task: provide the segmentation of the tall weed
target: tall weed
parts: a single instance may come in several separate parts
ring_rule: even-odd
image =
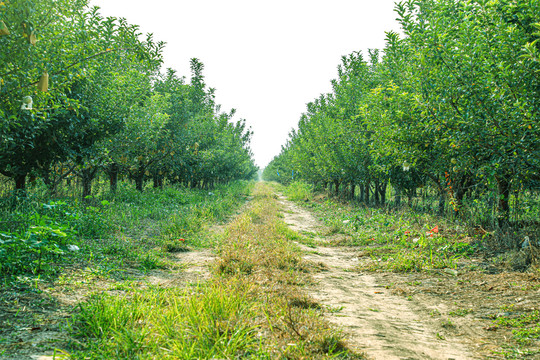
[[[254,303],[245,300],[250,291],[250,285],[246,282],[238,279],[220,280],[211,283],[183,289],[173,288],[166,289],[152,288],[143,290],[133,289],[121,296],[99,295],[82,305],[72,324],[73,332],[79,337],[85,339],[85,349],[73,352],[70,357],[74,359],[133,358],[149,358],[192,359],[229,358],[249,357],[255,355],[259,358],[271,358],[259,348],[258,329],[255,319]]]
[[[313,186],[307,183],[298,181],[292,183],[285,188],[285,193],[290,200],[295,201],[308,201],[312,199]]]

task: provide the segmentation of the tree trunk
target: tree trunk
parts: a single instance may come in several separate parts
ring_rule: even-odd
[[[15,182],[15,191],[18,193],[24,194],[26,191],[26,180],[27,174],[22,175],[21,173],[20,175],[16,175],[14,178]]]
[[[109,167],[108,172],[110,183],[110,191],[114,193],[117,191],[118,177],[119,171],[119,167],[117,163],[111,163]]]
[[[442,216],[444,214],[445,208],[445,203],[446,197],[444,193],[442,192],[441,192],[439,197],[438,210],[438,215]]]
[[[511,184],[508,177],[497,177],[498,193],[498,218],[499,226],[503,227],[508,225],[509,223],[510,210],[509,199],[511,187]]]
[[[458,179],[454,181],[455,187],[454,197],[455,205],[455,215],[459,215],[463,201],[464,197],[468,190],[468,188],[472,183],[471,178],[465,174]]]
[[[354,200],[355,196],[355,191],[356,185],[353,183],[351,183],[350,190],[350,199],[353,200]]]
[[[156,188],[163,188],[163,179],[162,175],[159,175],[157,174],[153,176],[153,187]]]
[[[387,181],[384,181],[380,186],[379,190],[380,192],[380,202],[383,207],[386,203],[386,197]]]
[[[416,192],[416,189],[408,189],[407,195],[408,197],[408,206],[411,207],[412,207],[413,198]]]
[[[379,196],[380,192],[379,185],[380,187],[379,180],[376,180],[374,184],[374,201],[376,205],[378,205],[380,204],[380,200]]]
[[[82,196],[83,200],[87,200],[87,198],[91,196],[92,188],[92,181],[94,177],[95,173],[95,170],[91,168],[86,168],[82,170],[81,178],[82,176],[82,188],[83,186]]]
[[[145,169],[144,165],[140,164],[137,170],[133,176],[132,177],[135,182],[135,187],[137,191],[142,192],[143,192],[144,185]]]
[[[454,213],[455,213],[456,217],[460,215],[461,207],[463,202],[464,194],[465,196],[465,191],[462,190],[464,189],[459,188],[455,193],[455,198],[454,200],[456,204]]]
[[[56,195],[57,191],[57,181],[51,178],[51,174],[50,170],[44,170],[41,172],[41,176],[43,180],[43,181],[47,188],[50,195],[52,196]]]
[[[364,202],[369,205],[370,201],[370,184],[369,182],[365,184],[364,197]]]
[[[134,180],[135,180],[135,187],[137,191],[143,192],[144,179],[144,175],[137,175]]]
[[[494,217],[493,215],[495,211],[495,199],[496,195],[493,190],[492,193],[490,195],[488,202],[488,207],[490,212],[490,216],[491,215],[493,219]]]
[[[335,190],[335,196],[338,196],[339,194],[339,188],[340,184],[339,180],[334,180]]]
[[[395,189],[395,203],[397,207],[400,207],[401,205],[402,196],[401,193],[401,189],[397,187]]]

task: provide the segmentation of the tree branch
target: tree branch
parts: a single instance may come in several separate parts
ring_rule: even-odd
[[[132,50],[135,48],[133,47],[126,47],[128,48],[108,49],[86,57],[73,63],[62,69],[54,73],[50,74],[52,76],[58,75],[79,64],[100,56],[109,53],[120,51]],[[19,86],[19,87],[12,89],[5,94],[9,94],[17,90],[23,89],[31,86],[39,84],[39,80],[34,82]]]

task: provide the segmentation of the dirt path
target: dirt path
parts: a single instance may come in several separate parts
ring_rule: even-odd
[[[370,359],[478,359],[470,350],[470,341],[442,328],[439,320],[429,317],[433,311],[444,312],[444,304],[428,304],[410,301],[405,297],[392,294],[385,286],[389,283],[384,274],[363,274],[352,270],[360,263],[356,255],[348,248],[320,246],[312,248],[299,244],[305,252],[305,259],[324,264],[328,270],[314,275],[317,285],[308,289],[311,295],[328,309],[328,319],[341,327],[348,336],[348,342],[351,347],[364,352]],[[321,226],[310,213],[280,196],[285,221],[290,228],[298,232],[317,232]],[[316,238],[318,244],[324,244],[326,239]]]
[[[182,252],[174,254],[174,261],[180,265],[182,269],[180,273],[171,273],[170,271],[158,270],[150,271],[144,280],[144,281],[154,285],[158,285],[167,287],[176,286],[183,286],[188,283],[196,283],[204,281],[210,277],[210,269],[212,264],[215,259],[215,255],[212,251],[205,249],[186,252]]]
[[[315,237],[315,248],[298,243],[303,252],[305,260],[320,264],[317,268],[325,270],[312,274],[316,283],[307,287],[309,294],[321,304],[328,319],[344,330],[350,348],[363,353],[370,359],[503,359],[500,350],[512,335],[509,331],[495,325],[493,320],[504,314],[501,305],[514,304],[518,307],[537,307],[540,290],[540,281],[530,274],[470,272],[455,276],[426,272],[403,274],[393,273],[359,272],[358,267],[371,259],[361,256],[361,248],[331,246],[340,239],[333,237]],[[15,327],[17,342],[9,345],[21,349],[16,357],[3,355],[0,340],[0,360],[52,360],[40,349],[53,342],[61,343],[70,340],[60,327],[70,315],[71,309],[91,293],[104,291],[112,293],[118,291],[115,280],[83,272],[70,276],[70,282],[40,289],[40,293],[25,293],[24,299],[14,293],[23,309],[39,302],[43,325]],[[179,268],[143,272],[133,268],[128,275],[139,286],[179,287],[205,280],[210,274],[216,255],[210,250],[201,250],[175,253],[173,260]],[[306,210],[280,196],[279,200],[284,219],[291,229],[310,237],[324,229],[321,223]],[[224,224],[210,229],[214,233],[224,232]],[[462,315],[456,316],[451,314],[461,309]],[[532,286],[532,290],[522,290],[527,286]],[[44,300],[51,301],[50,307]]]

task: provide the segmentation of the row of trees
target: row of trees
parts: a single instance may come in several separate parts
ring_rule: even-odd
[[[354,194],[355,186],[360,186],[361,197],[369,202],[370,193],[380,203],[384,203],[387,183],[395,189],[398,197],[414,193],[418,187],[430,186],[440,194],[440,210],[449,202],[457,213],[465,196],[481,193],[482,189],[497,188],[499,222],[508,222],[510,210],[509,199],[512,189],[540,189],[540,22],[540,0],[408,0],[397,4],[395,8],[404,34],[388,33],[383,57],[376,51],[370,51],[368,60],[356,52],[344,57],[338,69],[338,78],[332,81],[333,91],[309,103],[296,131],[292,131],[288,142],[264,171],[264,177],[269,180],[290,181],[293,174],[313,183],[334,184],[336,190],[345,183]]]
[[[243,120],[235,123],[231,121],[234,111],[223,113],[215,102],[214,90],[206,87],[203,74],[203,64],[195,58],[191,60],[192,79],[188,84],[172,70],[161,73],[163,43],[154,41],[150,34],[143,38],[136,26],[128,24],[124,19],[100,17],[97,8],[89,8],[86,0],[12,0],[0,2],[0,133],[0,173],[14,180],[16,189],[24,190],[29,179],[41,178],[52,192],[66,177],[79,176],[83,185],[83,196],[91,195],[92,181],[100,170],[110,176],[111,186],[115,190],[119,174],[124,174],[133,180],[141,192],[145,180],[153,179],[156,186],[161,186],[165,179],[195,186],[207,186],[240,178],[252,178],[256,172],[249,146],[251,133]]]

